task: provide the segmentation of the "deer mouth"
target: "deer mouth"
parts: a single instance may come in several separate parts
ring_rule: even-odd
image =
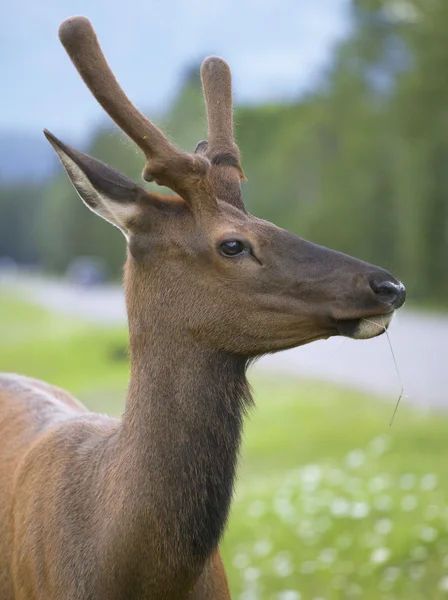
[[[355,339],[367,339],[379,336],[387,330],[394,316],[395,311],[391,311],[390,313],[379,315],[374,315],[367,317],[353,319],[341,320],[336,320],[336,328],[339,334],[343,336]]]

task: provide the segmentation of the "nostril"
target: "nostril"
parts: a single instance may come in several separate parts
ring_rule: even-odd
[[[397,287],[393,283],[389,281],[385,281],[379,284],[372,280],[370,283],[372,289],[376,294],[380,295],[391,296],[395,296],[397,293]]]
[[[378,282],[373,279],[370,282],[370,286],[376,295],[381,296],[383,301],[394,305],[394,308],[399,308],[404,304],[406,293],[404,286],[400,283],[395,283],[388,280]]]

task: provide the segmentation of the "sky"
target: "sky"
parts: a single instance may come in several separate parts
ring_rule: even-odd
[[[228,61],[232,70],[235,102],[251,103],[292,98],[313,87],[329,65],[335,44],[347,35],[349,28],[349,0],[142,0],[40,0],[11,0],[2,12],[2,34],[0,38],[0,77],[2,92],[0,116],[0,130],[18,133],[38,133],[45,127],[59,135],[67,134],[71,140],[83,140],[106,118],[76,72],[58,39],[58,27],[63,19],[78,14],[86,15],[92,22],[109,63],[123,88],[136,105],[147,112],[164,113],[178,90],[185,69],[200,63],[205,56],[212,54],[220,55]]]

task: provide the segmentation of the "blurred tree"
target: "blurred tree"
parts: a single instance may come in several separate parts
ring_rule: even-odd
[[[14,185],[0,185],[0,258],[9,258],[19,263],[32,264],[37,264],[39,260],[39,253],[35,227],[36,219],[42,195],[42,189],[38,186]]]
[[[442,0],[405,2],[406,10],[405,15],[408,25],[402,32],[412,55],[412,69],[408,69],[401,77],[393,105],[393,113],[398,125],[404,153],[402,169],[398,178],[401,185],[401,205],[408,208],[401,235],[405,254],[401,257],[404,268],[413,280],[415,294],[422,298],[430,297],[446,303],[448,292],[448,271],[445,265],[448,249],[448,82],[446,76],[448,69],[448,50],[446,44],[446,20],[448,16],[448,4]]]

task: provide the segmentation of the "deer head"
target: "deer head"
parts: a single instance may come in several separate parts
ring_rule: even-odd
[[[46,135],[56,151],[78,193],[89,208],[122,230],[127,241],[126,289],[131,332],[149,328],[155,318],[210,347],[248,357],[301,345],[318,339],[339,335],[362,339],[381,334],[405,299],[405,287],[387,271],[335,251],[313,244],[248,213],[243,205],[240,182],[244,177],[233,133],[231,79],[228,65],[221,58],[211,57],[204,61],[201,72],[208,119],[208,141],[199,143],[194,153],[185,153],[174,147],[156,126],[146,119],[131,103],[118,84],[103,55],[90,22],[84,17],[74,17],[61,24],[60,39],[89,89],[108,114],[146,155],[143,178],[171,188],[177,195],[171,196],[147,191],[105,164],[64,144],[46,131]]]

